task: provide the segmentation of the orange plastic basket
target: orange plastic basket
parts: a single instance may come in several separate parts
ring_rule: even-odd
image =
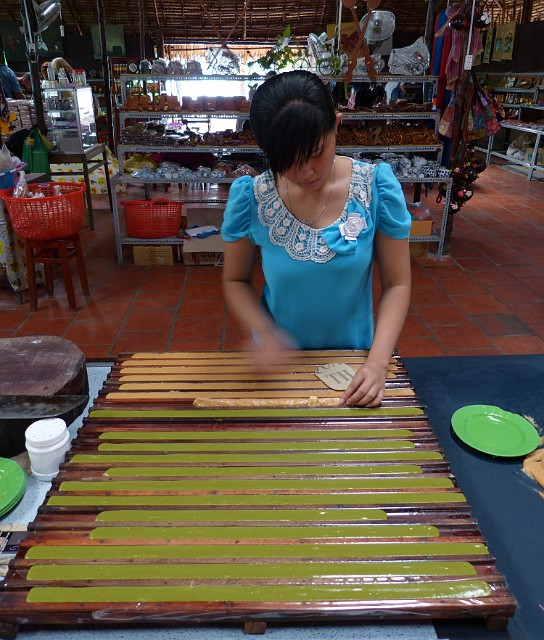
[[[81,183],[55,183],[28,184],[29,192],[42,192],[45,197],[27,198],[16,198],[12,196],[14,189],[5,190],[2,195],[6,205],[11,223],[16,234],[23,239],[32,240],[49,240],[65,238],[78,233],[83,225],[85,184]],[[60,195],[55,195],[55,186],[59,186]]]
[[[127,201],[123,203],[127,236],[148,239],[169,237],[177,234],[181,225],[183,202],[160,199],[137,201]]]

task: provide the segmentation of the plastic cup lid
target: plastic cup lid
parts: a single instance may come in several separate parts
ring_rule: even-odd
[[[50,418],[39,420],[34,422],[26,429],[25,434],[26,442],[38,447],[47,447],[55,444],[64,438],[66,431],[66,422],[61,418]]]

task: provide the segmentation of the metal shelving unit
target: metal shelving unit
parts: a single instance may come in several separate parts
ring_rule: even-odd
[[[538,157],[538,150],[540,146],[541,139],[544,132],[544,127],[532,127],[526,124],[521,124],[517,125],[513,123],[503,121],[500,124],[501,128],[517,131],[521,133],[530,133],[536,135],[531,162],[528,162],[514,158],[500,151],[493,150],[494,136],[489,136],[488,141],[488,146],[486,152],[486,163],[489,164],[492,156],[498,157],[507,160],[511,163],[518,165],[527,167],[529,169],[527,179],[531,181],[534,171],[544,171],[544,166],[540,166],[536,164]]]
[[[152,184],[170,184],[173,179],[144,179],[121,173],[112,180],[113,190],[113,213],[118,263],[123,263],[123,245],[152,244],[181,245],[184,240],[176,237],[149,240],[127,236],[119,207],[115,184],[142,184],[146,187]],[[236,154],[262,155],[258,146],[221,146],[159,145],[130,144],[123,143],[116,145],[121,172],[125,153],[169,153],[211,153],[221,157]],[[232,80],[246,82],[264,82],[268,77],[258,76],[189,76],[122,74],[119,79],[121,101],[125,101],[128,89],[132,83],[178,81],[189,81]],[[143,111],[119,111],[121,132],[127,119],[158,119],[217,118],[221,119],[248,118],[249,113],[236,111],[214,112],[204,111],[200,112],[174,111],[163,112]],[[420,121],[432,121],[436,134],[441,114],[437,111],[397,112],[393,111],[379,112],[358,111],[354,112],[342,112],[342,119],[357,121],[371,120]],[[442,144],[427,145],[359,146],[338,146],[337,151],[345,155],[356,156],[363,154],[398,153],[417,153],[434,154],[439,163],[442,156]],[[399,180],[405,184],[446,183],[448,187],[444,202],[442,218],[439,227],[429,236],[412,236],[410,241],[438,242],[438,259],[442,256],[452,185],[452,178],[427,178],[419,179]],[[427,90],[434,91],[438,82],[438,76],[398,76],[380,75],[376,81],[385,83],[405,81],[420,82],[429,86]],[[233,178],[196,178],[183,179],[183,184],[230,184]],[[354,76],[352,82],[370,82],[368,76]],[[321,77],[325,81],[342,81],[338,78]]]

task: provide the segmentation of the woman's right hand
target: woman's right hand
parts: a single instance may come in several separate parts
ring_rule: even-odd
[[[265,333],[255,336],[252,344],[252,348],[254,355],[254,368],[260,373],[269,373],[277,371],[286,364],[291,363],[298,357],[299,353],[297,346],[294,341],[288,334],[277,328],[273,328]]]

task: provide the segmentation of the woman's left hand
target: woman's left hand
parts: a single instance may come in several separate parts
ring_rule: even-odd
[[[347,405],[360,405],[372,407],[378,406],[381,402],[384,395],[386,375],[387,369],[375,364],[367,363],[358,370],[347,389],[340,397],[340,403]]]

